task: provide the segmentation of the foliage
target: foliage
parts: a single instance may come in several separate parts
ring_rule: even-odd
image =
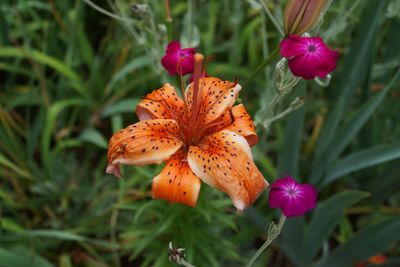
[[[113,132],[138,120],[132,111],[143,95],[167,82],[178,85],[162,68],[159,62],[167,41],[165,24],[164,1],[143,1],[132,9],[132,1],[55,1],[21,0],[17,1],[3,1],[0,7],[0,79],[0,197],[1,203],[0,266],[169,266],[167,254],[169,240],[179,247],[186,247],[187,260],[198,266],[242,266],[261,243],[275,212],[268,207],[266,193],[242,215],[237,216],[227,196],[203,185],[197,209],[151,200],[150,189],[151,180],[160,170],[161,166],[134,167],[124,168],[124,178],[120,180],[105,174],[107,141]],[[288,262],[295,266],[350,266],[355,262],[383,251],[389,258],[387,267],[400,263],[399,238],[399,202],[400,162],[399,71],[400,53],[399,16],[395,15],[396,0],[333,1],[318,31],[331,47],[341,51],[341,60],[329,86],[324,88],[314,81],[301,81],[289,96],[275,108],[277,114],[296,97],[304,97],[305,105],[282,120],[274,122],[267,130],[258,126],[260,142],[254,149],[256,162],[269,182],[288,174],[319,187],[319,207],[305,218],[289,219],[278,244],[260,258],[257,266],[282,266]],[[199,51],[216,57],[207,65],[207,73],[224,79],[245,81],[278,43],[281,36],[257,1],[171,1],[175,37],[181,39],[183,47],[197,45]],[[248,82],[240,95],[253,117],[260,113],[274,95],[273,70],[271,66]],[[283,2],[265,1],[278,21],[282,21]],[[108,10],[108,16],[97,9]]]

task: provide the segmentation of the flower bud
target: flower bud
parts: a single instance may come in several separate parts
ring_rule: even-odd
[[[186,249],[182,248],[173,248],[172,243],[171,241],[169,244],[168,257],[169,255],[169,261],[173,263],[177,263],[180,264],[181,260],[183,260],[185,257],[184,250]]]
[[[302,35],[304,32],[308,31],[315,25],[319,18],[328,0],[288,0],[284,15],[284,24],[285,32],[288,34]]]
[[[289,69],[288,70],[287,60],[286,58],[282,58],[276,65],[275,70],[275,74],[274,79],[275,87],[279,95],[285,95],[290,93],[300,80],[300,78],[293,75]]]

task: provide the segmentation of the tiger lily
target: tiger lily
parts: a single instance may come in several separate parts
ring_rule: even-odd
[[[159,163],[167,161],[161,172],[152,180],[152,195],[154,199],[164,199],[168,201],[195,207],[199,193],[202,181],[228,194],[232,200],[235,207],[240,211],[251,205],[268,184],[254,163],[251,152],[250,147],[259,141],[251,118],[242,104],[233,106],[242,87],[238,84],[212,77],[201,77],[203,55],[195,54],[194,80],[186,89],[184,93],[184,101],[179,97],[174,87],[167,83],[163,87],[148,94],[137,106],[136,112],[140,121],[114,134],[109,141],[107,173],[112,173],[119,177],[121,174],[119,164],[140,165]]]

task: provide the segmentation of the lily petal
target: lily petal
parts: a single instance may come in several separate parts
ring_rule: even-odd
[[[258,137],[256,133],[254,124],[251,117],[247,112],[244,106],[245,105],[240,104],[232,108],[231,113],[233,116],[233,122],[227,129],[235,132],[246,138],[246,139],[251,147],[252,146],[258,143]]]
[[[106,172],[109,173],[113,173],[117,176],[120,176],[119,168],[119,164],[136,165],[142,165],[156,163],[160,163],[166,160],[180,148],[183,144],[178,135],[180,131],[176,121],[163,119],[157,119],[153,120],[139,122],[119,131],[112,136],[109,143],[108,152],[108,166]]]
[[[227,130],[223,130],[209,137],[201,146],[191,146],[188,153],[188,161],[189,165],[195,174],[204,182],[228,194],[232,200],[235,207],[239,210],[243,210],[254,202],[260,193],[265,189],[268,184],[254,163],[251,154],[250,148],[248,143],[244,137],[234,132]]]
[[[173,119],[177,121],[183,118],[184,110],[184,104],[183,100],[179,97],[174,87],[167,83],[161,88],[156,90],[146,96],[146,98],[139,103],[136,109],[137,115],[140,121],[146,120],[157,119]]]
[[[214,121],[220,117],[226,110],[232,107],[236,100],[238,96],[239,91],[241,90],[241,85],[227,81],[223,81],[217,78],[213,77],[206,77],[204,78],[200,78],[199,85],[201,92],[201,98],[199,110],[199,121],[202,125],[206,125]],[[189,113],[191,113],[192,108],[194,104],[193,101],[193,82],[186,88],[186,101],[187,99]]]
[[[196,205],[201,185],[200,179],[194,174],[190,168],[186,159],[185,153],[178,151],[169,159],[160,174],[153,179],[152,188],[152,196],[156,199],[163,199],[173,203],[181,203],[193,207],[197,206]]]

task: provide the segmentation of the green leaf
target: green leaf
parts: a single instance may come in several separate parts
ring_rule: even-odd
[[[319,204],[313,215],[308,228],[308,232],[305,236],[302,246],[302,256],[305,262],[310,262],[316,254],[323,243],[330,235],[341,218],[345,209],[369,195],[368,193],[357,191],[348,191],[339,193]]]
[[[281,239],[277,241],[279,241],[279,245],[283,250],[287,256],[296,266],[306,266],[303,260],[301,253],[302,252],[299,248],[299,244],[301,244],[305,234],[305,221],[304,216],[301,217],[291,218],[286,221],[284,226],[282,230]]]
[[[25,229],[12,220],[14,219],[8,218],[4,218],[4,217],[0,219],[0,225],[2,229],[12,232],[17,232],[15,233],[21,232]]]
[[[132,75],[133,72],[138,69],[151,64],[152,63],[151,59],[148,55],[144,55],[144,56],[137,57],[127,64],[117,72],[114,74],[110,82],[107,86],[107,91],[113,89],[116,84],[124,79],[125,79],[129,76],[127,75]]]
[[[64,240],[80,242],[85,242],[90,243],[94,245],[108,249],[118,249],[120,245],[106,241],[99,240],[91,238],[89,238],[71,232],[58,230],[31,230],[29,231],[25,231],[19,234],[32,237],[53,238]]]
[[[34,253],[34,251],[29,250],[13,251],[0,248],[0,267],[55,267],[50,262]]]
[[[393,144],[387,145],[382,145],[370,148],[355,152],[337,161],[332,167],[328,169],[327,175],[323,182],[322,186],[325,186],[330,183],[352,172],[356,171],[375,165],[388,161],[393,160],[400,157],[400,143]]]
[[[367,228],[362,230],[345,243],[337,248],[325,258],[319,261],[314,267],[328,267],[347,266],[351,266],[352,262],[358,260],[366,259],[380,252],[385,250],[394,242],[400,239],[400,216],[395,217],[373,225]]]
[[[323,170],[321,167],[321,155],[326,154],[325,150],[335,136],[337,129],[342,118],[352,101],[355,91],[364,79],[368,71],[365,67],[370,60],[373,53],[372,49],[376,38],[375,38],[382,20],[382,16],[386,2],[381,0],[372,0],[366,7],[363,13],[363,19],[359,24],[356,30],[357,34],[348,53],[345,58],[344,67],[338,76],[338,83],[333,83],[331,87],[337,88],[340,90],[333,90],[340,96],[338,100],[329,115],[318,139],[315,154],[313,165],[312,181],[315,182],[321,177]]]
[[[313,170],[319,171],[326,170],[330,165],[352,141],[356,135],[362,128],[371,116],[390,90],[397,82],[400,77],[400,69],[392,79],[380,93],[371,98],[359,108],[357,112],[342,126],[339,132],[330,143],[324,153],[324,156],[321,156],[316,162],[318,163]],[[316,183],[319,176],[316,176],[314,172],[312,176],[311,182]]]
[[[32,175],[27,171],[16,165],[2,154],[0,152],[0,166],[6,167],[12,170],[17,174],[22,177],[30,179],[32,179]]]
[[[286,123],[284,136],[283,145],[279,154],[278,169],[278,177],[289,175],[296,177],[298,180],[298,167],[300,155],[300,148],[302,137],[303,132],[304,114],[304,108],[301,108],[288,115],[287,123]],[[293,95],[297,97],[305,95],[306,87],[306,82],[302,80],[296,88]]]
[[[8,57],[21,58],[25,58],[39,62],[52,68],[67,78],[71,81],[74,88],[80,95],[86,96],[87,94],[84,87],[83,82],[77,73],[72,69],[61,61],[53,57],[38,51],[30,49],[17,48],[13,47],[0,47],[0,57]]]
[[[56,119],[62,110],[70,106],[78,105],[84,105],[88,103],[81,99],[65,99],[67,100],[62,100],[53,104],[48,110],[45,127],[43,133],[41,141],[42,156],[42,160],[48,171],[50,169],[51,163],[50,150],[51,136],[56,127]]]
[[[93,128],[87,128],[80,134],[79,138],[80,140],[88,142],[93,144],[101,148],[106,149],[107,149],[108,145],[107,141],[105,138],[97,129]]]
[[[129,99],[124,99],[113,104],[106,108],[100,115],[104,118],[111,116],[116,115],[123,113],[133,113],[136,107],[140,100],[137,98],[127,98]]]

